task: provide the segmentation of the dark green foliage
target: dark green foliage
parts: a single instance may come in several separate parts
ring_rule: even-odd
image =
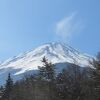
[[[99,52],[96,59],[93,59],[92,65],[93,65],[95,69],[93,71],[93,76],[92,77],[94,81],[95,95],[97,100],[100,100],[100,54]]]
[[[57,78],[58,94],[59,98],[61,98],[61,100],[68,100],[66,99],[71,100],[91,100],[93,99],[92,92],[90,94],[90,88],[92,91],[90,84],[89,80],[90,80],[86,72],[86,70],[84,70],[80,69],[80,67],[76,65],[72,65],[74,66],[69,66],[68,68],[63,70],[60,74],[58,74]]]
[[[2,98],[5,100],[12,100],[12,95],[13,85],[13,81],[10,75],[10,72],[8,75],[8,79],[6,81],[5,90],[4,90]]]
[[[83,69],[78,66],[74,64],[71,65],[66,67],[66,69],[64,69],[60,72],[57,75],[55,72],[55,67],[52,63],[48,62],[48,61],[45,57],[42,59],[43,65],[42,67],[39,67],[39,73],[36,75],[28,75],[26,76],[22,79],[18,81],[13,84],[12,78],[11,77],[9,73],[8,78],[6,84],[4,88],[1,87],[0,92],[1,90],[3,94],[1,99],[0,97],[0,100],[97,100],[95,99],[100,100],[99,96],[100,92],[100,60],[100,56],[98,56],[98,59],[93,61],[92,64],[95,68],[96,69],[85,68]]]
[[[39,73],[41,77],[41,78],[46,79],[50,81],[53,81],[55,77],[55,72],[54,68],[55,70],[54,66],[55,67],[51,62],[49,63],[47,59],[45,57],[42,59],[43,65],[43,67],[39,67],[39,69],[40,73]]]
[[[49,87],[47,87],[49,91],[49,95],[48,95],[50,100],[55,100],[56,96],[55,93],[56,89],[55,91],[56,87],[55,82],[55,67],[51,62],[47,62],[49,61],[44,57],[42,60],[43,64],[43,67],[39,67],[39,74],[42,80],[48,81],[46,82],[48,83],[47,86]]]
[[[0,88],[0,98],[2,98],[4,90],[4,87],[2,85]]]

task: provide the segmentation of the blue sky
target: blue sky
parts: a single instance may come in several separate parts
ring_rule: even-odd
[[[4,60],[10,57],[18,54],[25,51],[29,50],[42,44],[54,41],[60,41],[65,42],[75,48],[81,50],[79,51],[87,53],[91,55],[95,55],[100,49],[100,0],[1,0],[0,3],[0,60]]]

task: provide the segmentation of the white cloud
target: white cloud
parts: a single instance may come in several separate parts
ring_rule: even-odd
[[[56,33],[58,37],[59,35],[60,39],[67,40],[67,41],[71,39],[73,36],[74,35],[77,33],[81,32],[80,31],[83,27],[83,26],[80,19],[77,17],[77,13],[72,13],[72,14],[64,18],[58,22],[56,24]]]

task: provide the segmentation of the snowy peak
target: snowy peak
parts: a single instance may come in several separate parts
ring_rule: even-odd
[[[91,58],[79,52],[73,48],[63,43],[58,42],[54,42],[52,43],[45,44],[32,50],[28,52],[23,53],[19,55],[9,59],[0,64],[0,69],[6,68],[19,69],[21,70],[19,71],[18,71],[14,74],[16,75],[21,74],[27,71],[33,70],[37,70],[38,68],[38,66],[42,66],[42,65],[41,61],[44,56],[47,57],[48,60],[55,64],[56,63],[61,63],[65,62],[77,64],[82,66],[86,66],[90,63],[88,62],[90,59]]]

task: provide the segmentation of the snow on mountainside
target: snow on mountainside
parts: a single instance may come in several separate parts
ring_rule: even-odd
[[[90,63],[88,62],[91,58],[90,57],[85,55],[81,53],[69,46],[65,44],[56,42],[57,43],[51,43],[43,45],[39,47],[28,52],[26,52],[24,53],[9,59],[0,64],[0,74],[2,73],[6,73],[7,70],[5,69],[11,69],[15,70],[14,76],[15,75],[17,75],[27,72],[27,71],[36,70],[38,69],[38,66],[42,66],[42,65],[41,61],[44,56],[48,58],[48,61],[49,59],[52,63],[56,64],[54,63],[63,63],[67,62],[70,63],[74,63],[81,66],[86,66]],[[6,70],[3,70],[4,69]]]

